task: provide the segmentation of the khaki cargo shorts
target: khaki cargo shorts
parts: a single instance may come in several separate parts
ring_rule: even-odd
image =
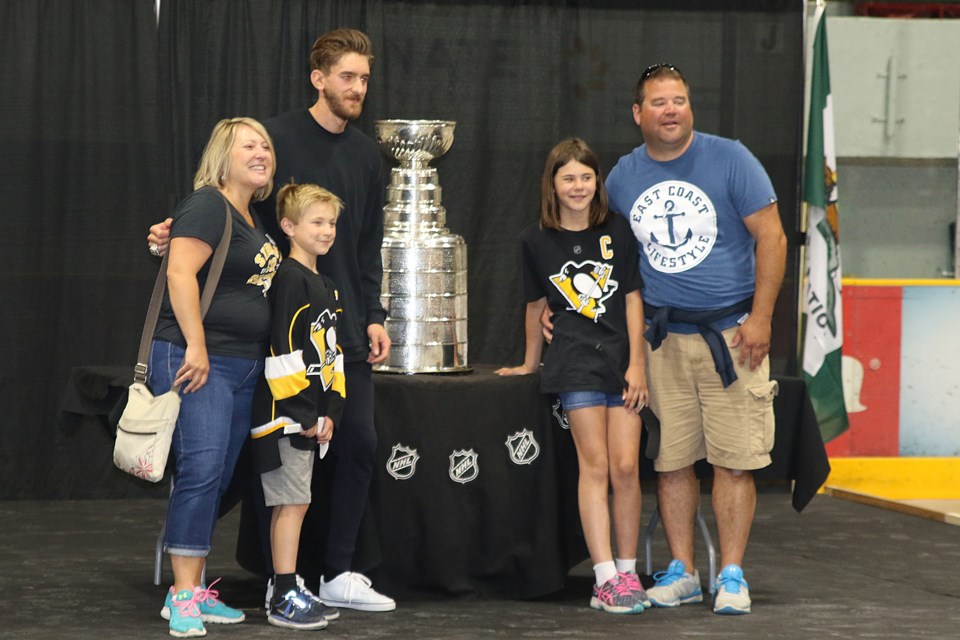
[[[736,470],[754,470],[770,465],[774,436],[773,399],[778,390],[777,382],[769,380],[769,357],[754,370],[738,364],[739,348],[729,347],[738,327],[724,330],[723,335],[731,354],[738,379],[725,390],[717,372],[707,343],[699,333],[689,334],[670,333],[656,352],[646,347],[647,374],[651,397],[651,407],[661,421],[661,438],[659,456],[653,465],[660,472],[680,470],[705,457],[710,464]]]

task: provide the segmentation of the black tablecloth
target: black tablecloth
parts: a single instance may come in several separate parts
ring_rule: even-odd
[[[505,378],[493,374],[494,367],[478,366],[471,375],[375,375],[375,416],[380,444],[370,500],[379,525],[384,570],[407,585],[444,588],[452,592],[494,592],[506,596],[529,597],[561,589],[568,569],[586,557],[576,505],[576,455],[570,436],[553,420],[549,398],[539,394],[539,375]],[[415,454],[415,468],[407,466]]]
[[[771,453],[772,465],[753,473],[757,481],[793,481],[792,504],[795,510],[801,512],[825,482],[830,472],[830,467],[819,426],[804,380],[800,378],[774,376],[779,385],[779,392],[774,401],[774,411],[776,418],[775,444]]]
[[[408,586],[519,597],[542,595],[560,589],[569,568],[586,557],[578,520],[576,502],[576,457],[569,431],[563,429],[550,397],[539,394],[539,376],[497,377],[492,366],[477,366],[472,373],[460,375],[409,375],[375,374],[375,413],[379,442],[368,517],[357,553],[358,569],[382,563],[379,570],[394,582]],[[777,425],[772,465],[754,473],[759,482],[793,482],[793,507],[800,512],[827,478],[830,467],[803,380],[780,377],[780,392],[774,403]],[[80,367],[75,369],[61,403],[66,421],[88,414],[106,415],[133,375],[127,367]],[[240,564],[253,571],[263,570],[258,532],[245,508],[237,554]],[[651,462],[642,457],[641,479],[655,478]],[[234,484],[250,479],[240,469]],[[709,465],[699,464],[698,474],[709,474]]]

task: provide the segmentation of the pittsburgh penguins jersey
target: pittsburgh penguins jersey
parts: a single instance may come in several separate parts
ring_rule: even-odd
[[[525,302],[532,302],[545,297],[552,313],[554,326],[553,339],[544,356],[541,377],[541,391],[553,393],[564,391],[588,390],[618,393],[623,389],[622,378],[629,363],[629,345],[627,332],[625,295],[643,287],[638,268],[637,243],[625,219],[611,214],[604,224],[582,231],[542,229],[536,224],[521,233],[523,256],[523,287]],[[605,355],[596,348],[600,344]]]
[[[323,416],[333,420],[335,428],[340,423],[345,395],[345,382],[342,351],[337,341],[337,326],[342,310],[334,283],[324,275],[314,273],[296,260],[287,258],[281,262],[268,294],[273,314],[269,356],[265,360],[264,373],[255,390],[251,433],[256,470],[261,473],[275,469],[281,465],[277,445],[279,438],[290,436],[292,445],[301,449],[312,449],[317,442],[297,435],[300,431],[310,429]]]

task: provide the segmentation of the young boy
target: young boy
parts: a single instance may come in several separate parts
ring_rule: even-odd
[[[339,615],[336,609],[324,606],[306,587],[296,572],[301,527],[310,502],[314,457],[323,457],[342,413],[345,391],[342,353],[336,338],[338,316],[342,313],[334,282],[316,271],[316,257],[328,253],[336,235],[336,222],[343,205],[339,197],[313,184],[289,184],[280,189],[276,197],[279,227],[289,237],[290,251],[278,269],[269,292],[272,314],[270,356],[266,359],[265,374],[255,394],[252,435],[255,466],[260,473],[266,505],[273,508],[270,532],[274,576],[267,585],[267,620],[272,625],[296,629],[321,629]]]

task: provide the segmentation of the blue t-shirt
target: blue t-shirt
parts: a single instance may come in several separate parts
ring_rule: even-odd
[[[692,143],[682,156],[665,163],[649,158],[644,144],[620,159],[606,180],[611,209],[627,218],[640,245],[640,267],[644,285],[644,303],[690,310],[714,310],[730,306],[753,295],[755,287],[755,244],[742,219],[777,201],[771,181],[759,161],[738,141],[695,131]]]

